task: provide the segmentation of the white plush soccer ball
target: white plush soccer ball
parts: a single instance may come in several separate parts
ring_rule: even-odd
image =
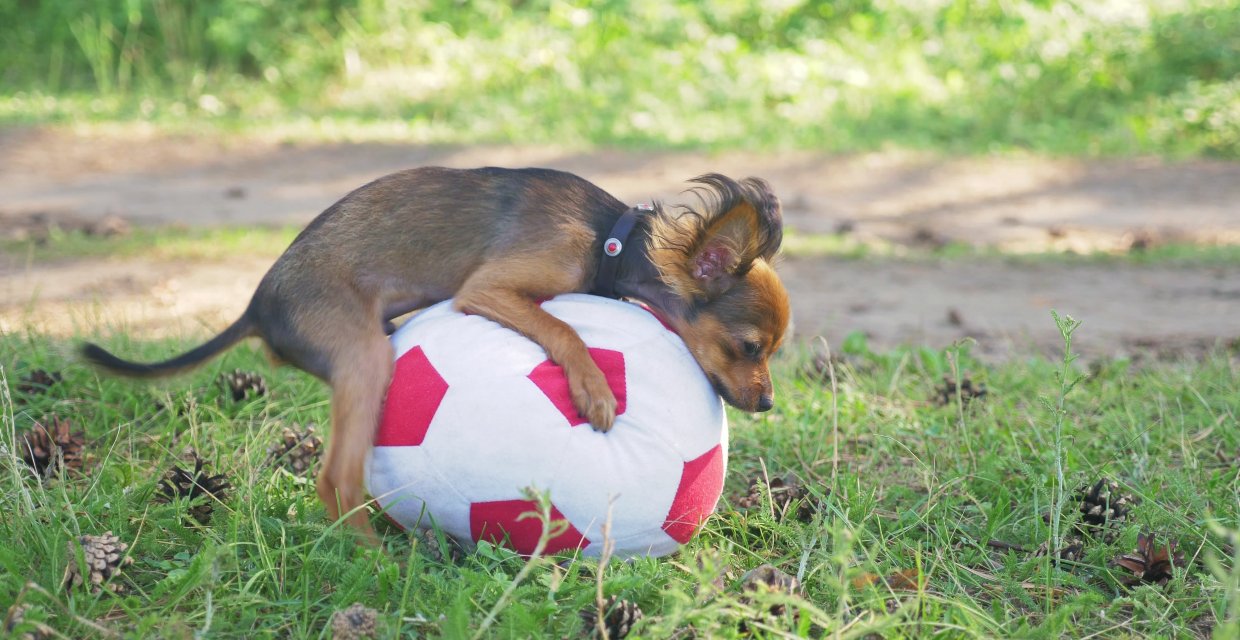
[[[572,407],[564,374],[535,343],[485,318],[457,313],[447,301],[421,312],[391,336],[396,354],[395,369],[367,470],[367,488],[392,520],[402,527],[439,528],[467,546],[482,540],[504,544],[524,554],[532,553],[543,529],[537,517],[517,518],[535,509],[524,489],[549,493],[555,520],[567,520],[569,528],[550,540],[546,553],[577,549],[597,556],[603,544],[602,529],[611,504],[611,536],[617,556],[664,555],[688,541],[714,508],[722,490],[727,454],[727,424],[721,401],[680,338],[641,306],[598,297],[570,293],[542,303],[542,308],[571,325],[589,346],[619,401],[618,417],[610,433],[596,432]]]

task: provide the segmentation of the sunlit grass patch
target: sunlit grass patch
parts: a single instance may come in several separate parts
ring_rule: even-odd
[[[73,260],[141,258],[172,261],[179,260],[221,261],[233,257],[278,257],[300,231],[300,227],[289,226],[275,227],[233,226],[189,227],[180,226],[138,227],[122,235],[105,236],[53,226],[47,234],[38,238],[0,241],[0,255],[31,264]],[[1231,265],[1240,263],[1240,246],[1177,243],[1155,244],[1147,248],[1123,251],[1105,250],[1083,253],[1051,249],[1015,253],[992,247],[981,247],[961,242],[950,242],[929,246],[894,242],[877,238],[862,238],[846,233],[809,233],[790,229],[785,232],[781,253],[789,259],[835,258],[858,259],[961,260],[1004,260],[1022,262],[1176,265],[1192,266]]]
[[[347,1],[328,5],[306,1],[270,7],[235,1],[205,4],[73,2],[18,4],[0,10],[0,24],[21,25],[0,37],[0,55],[15,62],[4,70],[0,123],[140,120],[173,130],[210,127],[256,133],[277,129],[296,139],[383,138],[440,143],[508,142],[676,147],[810,148],[837,151],[875,150],[889,145],[961,153],[1032,150],[1051,154],[1098,155],[1149,153],[1235,157],[1240,153],[1236,85],[1240,64],[1240,8],[1235,0],[1103,2],[761,2],[748,0],[719,6],[687,2],[425,2],[414,9],[397,4]]]
[[[930,243],[896,242],[874,237],[862,238],[849,233],[807,233],[791,229],[785,232],[781,253],[791,259],[824,258],[938,260],[1002,260],[1024,263],[1049,262],[1073,264],[1159,265],[1207,266],[1212,265],[1230,265],[1240,263],[1240,246],[1228,244],[1199,244],[1180,242],[1156,243],[1149,247],[1101,248],[1087,252],[1080,252],[1048,246],[1017,251],[995,246],[976,245],[960,241],[938,241]]]
[[[44,238],[0,241],[0,251],[36,262],[101,258],[125,258],[140,257],[159,260],[219,260],[236,256],[278,257],[300,231],[300,227],[213,226],[209,227],[166,226],[162,227],[138,227],[121,235],[107,236],[96,235],[80,230],[65,230],[53,225]]]

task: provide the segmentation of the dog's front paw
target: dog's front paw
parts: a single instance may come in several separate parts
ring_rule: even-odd
[[[587,420],[596,431],[608,432],[614,424],[618,403],[602,372],[595,365],[592,370],[577,376],[569,376],[569,386],[573,403],[579,414]]]

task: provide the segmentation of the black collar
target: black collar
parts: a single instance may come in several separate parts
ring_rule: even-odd
[[[615,290],[616,278],[622,258],[622,253],[627,249],[626,244],[639,217],[653,210],[653,206],[648,204],[639,204],[624,212],[616,222],[607,238],[602,245],[602,253],[595,277],[591,293],[610,298],[618,298]]]

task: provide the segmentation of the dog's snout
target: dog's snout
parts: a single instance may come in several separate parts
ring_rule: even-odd
[[[764,412],[770,410],[774,405],[772,394],[763,394],[760,398],[757,407],[758,411]]]

